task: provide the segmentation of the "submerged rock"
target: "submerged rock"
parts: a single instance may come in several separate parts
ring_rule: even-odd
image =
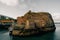
[[[34,12],[28,11],[30,12],[27,12],[24,16],[17,19],[17,24],[21,26],[18,27],[21,28],[17,30],[21,32],[16,33],[21,36],[30,35],[37,34],[43,32],[47,32],[54,31],[56,28],[54,22],[50,13],[46,12]],[[14,35],[17,35],[13,33],[15,33],[15,30],[13,30],[12,33]],[[23,26],[23,27],[22,28],[22,26]]]

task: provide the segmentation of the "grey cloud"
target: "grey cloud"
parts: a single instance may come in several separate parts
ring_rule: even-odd
[[[4,3],[5,4],[10,6],[14,6],[18,4],[18,0],[0,0],[0,2]]]
[[[59,3],[60,4],[60,0],[19,0],[15,4],[13,4],[13,6],[10,4],[9,5],[6,5],[6,3],[3,3],[3,1],[0,2],[0,14],[8,15],[8,16],[16,18],[17,16],[21,16],[24,15],[28,10],[32,10],[32,11],[45,11],[51,13],[52,16],[53,16],[53,18],[56,21],[60,20],[59,17],[60,17],[60,14],[59,13],[60,13],[60,8],[59,7],[60,7]],[[13,1],[16,1],[16,0],[13,0]],[[58,15],[56,15],[57,13]],[[10,1],[10,0],[9,0]],[[12,1],[12,0],[11,1]],[[9,3],[9,2],[8,3]],[[14,2],[13,2],[14,3]]]

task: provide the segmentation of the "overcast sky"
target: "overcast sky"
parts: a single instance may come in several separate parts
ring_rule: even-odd
[[[39,12],[44,11],[42,12],[47,12],[51,13],[52,17],[53,17],[54,21],[60,21],[59,17],[60,19],[60,0],[0,0],[0,14],[5,15],[10,17],[17,18],[18,16],[22,16],[23,15],[29,10],[36,11],[34,12]]]

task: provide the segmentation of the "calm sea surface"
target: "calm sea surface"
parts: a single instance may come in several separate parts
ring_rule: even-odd
[[[60,40],[60,24],[55,24],[56,28],[56,31],[55,32],[51,32],[40,36],[36,36],[26,37],[13,37],[9,36],[9,32],[5,30],[0,30],[0,40]]]

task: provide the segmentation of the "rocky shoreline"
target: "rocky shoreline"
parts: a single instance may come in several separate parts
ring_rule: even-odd
[[[19,34],[15,35],[17,34],[13,33],[13,36],[30,36],[37,35],[37,36],[42,34],[50,32],[54,32],[56,28],[55,27],[53,28],[48,28],[40,30],[40,29],[37,30],[33,29],[29,30],[31,29],[25,30],[20,30]]]

